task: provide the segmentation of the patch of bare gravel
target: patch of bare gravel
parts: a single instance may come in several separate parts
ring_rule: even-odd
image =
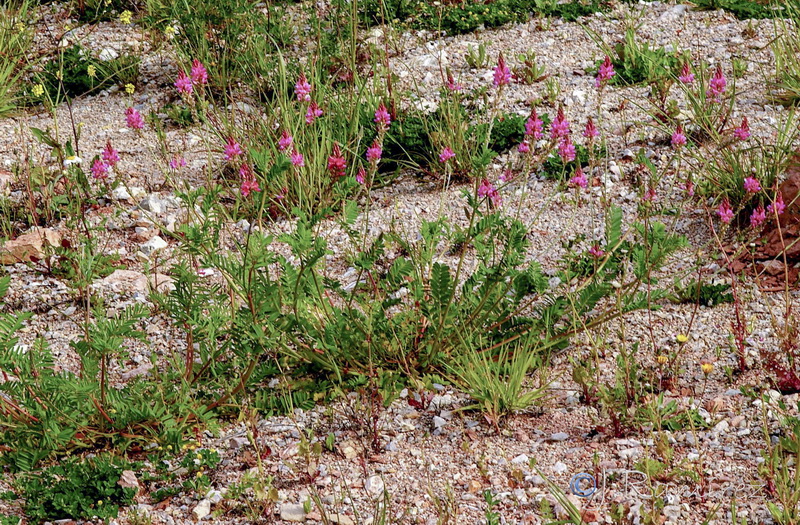
[[[280,515],[319,524],[334,513],[338,523],[374,524],[385,486],[389,502],[387,513],[397,523],[437,523],[447,505],[458,512],[451,523],[483,523],[486,506],[481,492],[491,490],[500,503],[495,509],[509,523],[541,523],[540,499],[552,500],[545,477],[565,490],[572,474],[589,471],[601,482],[593,498],[572,501],[590,512],[586,520],[609,524],[612,505],[624,504],[634,522],[650,509],[652,488],[636,466],[641,457],[657,457],[652,435],[644,431],[619,439],[597,430],[608,418],[581,402],[579,388],[571,379],[568,358],[588,359],[590,345],[581,335],[554,366],[549,399],[533,412],[512,417],[499,435],[478,413],[457,410],[470,402],[464,394],[442,385],[428,408],[412,408],[406,391],[381,416],[377,451],[364,448],[369,439],[352,414],[356,399],[344,399],[331,406],[258,421],[258,450],[269,450],[259,471],[243,423],[229,423],[219,435],[203,434],[200,445],[219,449],[224,461],[212,475],[212,489],[223,492],[247,472],[272,476],[280,498],[262,522],[284,523]],[[588,69],[603,55],[581,24],[534,20],[527,23],[455,37],[400,36],[401,51],[390,62],[402,80],[398,89],[416,92],[423,107],[434,107],[445,66],[467,90],[490,84],[491,68],[470,70],[462,59],[468,45],[487,41],[492,60],[502,51],[514,67],[516,54],[533,50],[550,75],[559,78],[566,114],[578,130],[591,115],[607,137],[610,156],[595,174],[603,184],[584,193],[578,206],[574,192],[536,175],[523,175],[503,189],[504,209],[531,226],[531,257],[552,271],[567,253],[560,240],[586,233],[586,244],[603,236],[602,198],[622,206],[627,224],[636,215],[640,190],[628,176],[636,165],[628,151],[643,147],[660,168],[667,165],[666,130],[656,134],[647,112],[647,88],[609,88],[598,98]],[[765,378],[755,371],[728,381],[724,369],[734,363],[729,336],[735,312],[731,304],[714,307],[664,304],[660,311],[635,312],[590,334],[605,341],[608,352],[598,362],[600,377],[612,381],[618,351],[638,343],[642,366],[656,367],[655,353],[676,350],[678,333],[690,337],[681,351],[681,375],[664,397],[682,409],[696,407],[704,421],[703,428],[666,432],[675,450],[675,464],[700,474],[703,483],[681,480],[659,483],[666,506],[661,512],[667,523],[699,523],[715,510],[717,523],[727,522],[730,503],[735,497],[739,515],[756,524],[767,520],[763,482],[757,475],[766,436],[779,432],[777,403],[784,402],[794,416],[798,396],[769,391],[770,404],[755,402],[738,393],[741,386],[764,386]],[[141,36],[114,22],[76,29],[74,37],[87,40],[94,51],[143,52],[144,81],[132,98],[115,91],[76,100],[70,110],[76,124],[82,124],[80,151],[86,162],[110,140],[122,155],[120,170],[129,187],[143,190],[131,199],[108,199],[119,210],[105,240],[108,253],[118,253],[129,270],[143,271],[145,261],[165,270],[174,256],[174,241],[161,232],[168,246],[146,260],[137,253],[159,232],[152,224],[180,223],[180,211],[168,190],[160,190],[166,169],[152,134],[131,132],[124,125],[124,109],[133,104],[143,112],[162,107],[174,68],[166,57],[152,50]],[[684,6],[654,2],[584,19],[582,23],[610,44],[623,38],[625,24],[637,23],[639,37],[654,44],[689,50],[695,59],[721,63],[728,73],[733,56],[746,60],[749,70],[738,82],[738,115],[748,115],[755,136],[769,137],[784,110],[766,104],[765,75],[775,67],[768,46],[773,22],[741,22],[722,12],[695,12]],[[48,343],[60,367],[77,371],[79,361],[68,345],[80,335],[72,319],[81,314],[66,283],[17,264],[6,270],[14,277],[7,304],[36,312],[20,336],[22,345],[42,336]],[[464,227],[462,186],[441,190],[441,183],[407,177],[371,193],[369,237],[395,229],[414,239],[420,223],[443,216]],[[143,493],[136,510],[163,524],[193,523],[204,498],[213,512],[202,521],[217,523],[250,523],[234,504],[211,494],[185,494],[156,506]],[[36,107],[23,115],[0,122],[0,164],[7,168],[26,158],[38,164],[49,162],[47,151],[32,141],[29,127],[53,128],[53,119]],[[742,284],[742,308],[752,335],[747,339],[748,359],[758,364],[759,350],[777,346],[772,315],[780,315],[782,295],[764,295],[749,284]],[[159,317],[148,320],[148,343],[132,349],[130,359],[114,368],[115,381],[148,363],[151,351],[162,357],[184,349],[182,336]],[[210,158],[202,130],[169,131],[169,143],[190,162],[177,179],[190,185],[202,182]],[[713,251],[704,211],[685,212],[673,227],[707,252]],[[529,100],[541,97],[544,84],[508,86],[501,108],[527,114]],[[347,276],[347,239],[334,222],[322,226],[333,252],[330,267]],[[145,289],[116,290],[97,284],[112,309],[147,300]],[[330,431],[335,437],[335,449],[316,458],[302,453],[301,434],[323,440]],[[664,271],[664,280],[694,268],[695,250],[686,250]],[[69,107],[58,107],[59,138],[65,140],[71,134]],[[54,11],[44,21],[53,34],[67,22]],[[516,152],[499,157],[491,172],[495,179]],[[269,225],[270,232],[289,231],[290,220]],[[313,496],[323,503],[306,513],[302,504]],[[698,364],[713,361],[715,370],[706,378]],[[230,239],[243,236],[242,225],[230,225]],[[789,293],[794,309],[800,307],[800,295]],[[164,206],[143,206],[145,196]],[[131,508],[117,522],[130,524]],[[676,197],[662,193],[662,203]],[[705,260],[709,272],[719,269]]]

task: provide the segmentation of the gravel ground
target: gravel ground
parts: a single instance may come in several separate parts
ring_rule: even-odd
[[[638,360],[645,367],[657,367],[655,352],[677,348],[677,334],[689,334],[681,352],[682,373],[664,398],[682,409],[696,407],[704,428],[665,431],[675,450],[674,465],[702,474],[698,482],[679,475],[671,480],[651,481],[634,466],[643,457],[658,457],[652,433],[642,432],[619,440],[596,430],[607,418],[582,402],[568,361],[590,359],[590,336],[580,336],[556,362],[548,379],[550,396],[534,411],[513,416],[499,434],[476,412],[457,410],[470,402],[464,393],[441,387],[427,408],[412,407],[406,391],[381,415],[378,453],[367,448],[368,435],[359,426],[355,397],[291,416],[258,420],[255,451],[243,423],[225,425],[219,434],[204,433],[198,446],[217,448],[224,459],[211,476],[212,494],[183,494],[153,506],[144,489],[136,506],[125,510],[115,523],[135,523],[134,514],[151,516],[153,523],[189,523],[198,520],[214,523],[247,523],[253,520],[221,494],[248,472],[271,476],[279,498],[262,522],[377,523],[387,490],[386,514],[397,523],[485,523],[484,489],[493,491],[503,523],[541,523],[541,500],[547,500],[563,515],[548,487],[549,481],[565,490],[572,475],[587,471],[602,480],[595,495],[585,499],[569,496],[574,504],[586,510],[585,522],[610,523],[614,505],[625,505],[630,523],[646,523],[656,490],[667,504],[656,512],[656,523],[730,523],[731,501],[736,501],[738,515],[753,523],[769,523],[763,479],[757,475],[767,441],[778,439],[780,403],[795,416],[798,397],[768,390],[769,404],[741,395],[740,386],[764,387],[766,380],[758,369],[729,380],[723,369],[736,363],[729,344],[734,306],[665,305],[659,312],[635,312],[590,335],[604,340],[609,351],[597,360],[601,377],[612,380],[619,352],[640,342]],[[631,153],[642,146],[658,166],[669,166],[668,131],[657,132],[648,114],[647,88],[607,88],[599,98],[587,71],[602,54],[589,31],[611,44],[623,37],[626,24],[636,24],[639,37],[657,46],[670,45],[727,68],[734,57],[745,59],[748,71],[738,82],[737,116],[748,115],[754,136],[769,139],[785,110],[766,104],[765,73],[775,68],[769,46],[772,21],[742,22],[721,11],[697,12],[684,6],[656,2],[626,7],[576,23],[538,20],[463,36],[438,38],[429,33],[396,35],[399,52],[390,60],[401,81],[397,89],[416,92],[420,107],[435,108],[445,66],[468,91],[491,82],[492,69],[469,69],[463,59],[468,45],[486,41],[491,58],[502,51],[514,67],[517,54],[533,50],[550,75],[559,79],[565,112],[577,128],[593,115],[607,138],[610,154],[595,174],[602,184],[583,193],[579,208],[573,191],[536,176],[520,177],[502,188],[503,206],[531,226],[531,257],[552,271],[567,252],[560,241],[585,232],[587,246],[602,235],[604,196],[623,208],[627,222],[636,215],[640,191],[629,176],[635,166]],[[153,222],[172,230],[183,214],[171,193],[162,189],[165,168],[152,135],[134,133],[124,127],[124,110],[132,102],[126,94],[113,90],[75,101],[70,112],[83,127],[80,144],[83,158],[92,158],[110,139],[122,156],[121,168],[132,197],[109,200],[118,210],[105,240],[107,253],[118,253],[130,271],[166,270],[175,258],[174,241],[162,233],[167,246],[145,261],[137,252],[159,234]],[[78,370],[78,359],[68,344],[81,334],[70,318],[78,313],[67,284],[22,265],[6,267],[13,278],[7,304],[37,312],[20,335],[24,345],[44,336],[62,369]],[[419,222],[443,216],[463,226],[462,186],[441,190],[441,183],[408,175],[371,195],[370,236],[396,227],[415,237]],[[98,53],[105,49],[143,53],[143,81],[132,101],[143,109],[161,107],[176,70],[166,50],[153,50],[142,35],[111,22],[74,30],[75,38],[86,39]],[[739,286],[748,328],[748,358],[757,364],[760,349],[776,347],[775,324],[787,297],[795,309],[800,307],[799,293],[766,294],[747,281]],[[33,141],[28,129],[54,127],[53,119],[37,107],[0,123],[0,163],[7,168],[26,156],[40,163],[48,162],[48,152]],[[181,335],[158,316],[148,321],[148,342],[132,348],[130,360],[112,372],[116,382],[137,373],[154,351],[163,356],[183,350]],[[704,210],[688,209],[672,227],[690,238],[692,248],[682,251],[663,273],[663,278],[688,274],[700,251],[715,251]],[[179,183],[198,184],[209,157],[202,129],[169,131],[169,142],[190,161]],[[96,285],[113,309],[148,300],[144,288],[103,282]],[[529,100],[541,97],[545,83],[509,85],[501,108],[527,114]],[[322,225],[334,253],[330,267],[348,274],[343,256],[349,242],[334,222]],[[316,455],[307,453],[301,436],[325,436],[335,434],[335,449]],[[47,48],[47,36],[68,24],[55,5],[37,44]],[[658,197],[662,203],[677,199],[664,188],[674,186],[675,170],[669,171]],[[68,137],[69,107],[57,109],[60,137]],[[495,181],[516,152],[497,157],[490,174]],[[268,227],[277,232],[291,230],[291,221],[280,221]],[[714,371],[706,377],[699,367],[701,362],[715,363]],[[242,236],[241,225],[231,225],[230,237]],[[705,263],[709,273],[720,269],[712,260]],[[256,455],[270,449],[259,468]],[[309,497],[321,503],[302,509]]]

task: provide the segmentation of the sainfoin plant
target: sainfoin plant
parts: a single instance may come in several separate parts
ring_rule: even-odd
[[[662,334],[683,319],[669,302],[692,302],[705,320],[707,306],[745,278],[727,275],[729,244],[745,238],[749,255],[762,245],[761,233],[795,212],[779,190],[798,137],[795,113],[788,110],[771,129],[761,113],[737,105],[735,78],[726,62],[702,65],[685,54],[638,43],[629,30],[621,47],[595,53],[597,68],[571,79],[570,95],[560,98],[556,73],[547,87],[524,84],[543,75],[530,57],[495,53],[478,77],[445,62],[423,83],[439,92],[409,100],[410,79],[397,74],[397,51],[362,40],[358,19],[359,2],[334,2],[332,9],[351,9],[355,16],[340,21],[293,5],[319,33],[310,56],[297,56],[298,37],[258,11],[261,33],[245,16],[252,4],[231,0],[241,11],[213,13],[219,21],[197,20],[156,3],[146,9],[166,42],[166,13],[184,23],[168,31],[178,55],[163,86],[169,101],[193,116],[191,130],[162,122],[165,112],[131,85],[113,118],[128,142],[116,138],[79,149],[80,125],[63,145],[47,132],[35,130],[52,160],[44,167],[35,159],[17,168],[11,194],[24,197],[30,225],[66,224],[73,232],[23,269],[68,282],[72,310],[55,304],[51,316],[83,314],[67,349],[74,358],[74,369],[61,369],[44,338],[34,338],[26,315],[0,308],[0,460],[12,470],[24,470],[67,453],[115,449],[160,465],[189,438],[229,441],[231,458],[255,465],[261,485],[230,488],[262,498],[255,520],[272,511],[266,472],[275,473],[284,488],[297,483],[322,491],[324,455],[350,456],[340,438],[358,424],[357,437],[370,436],[359,466],[369,478],[373,455],[393,452],[378,429],[381,412],[396,399],[429,430],[439,390],[453,390],[453,411],[464,411],[470,440],[473,420],[502,440],[520,427],[510,416],[559,403],[587,405],[589,439],[677,430],[683,425],[712,429],[714,413],[704,420],[696,402],[725,365],[683,360],[694,340],[690,320],[677,336]],[[168,287],[149,282],[122,306],[116,293],[98,294],[110,272],[125,265],[142,274],[168,274]],[[733,288],[733,353],[718,348],[715,357],[748,368],[751,321],[741,308],[748,292]],[[299,444],[271,457],[261,420],[278,412],[289,419]],[[198,456],[183,457],[195,477],[183,487],[199,499],[215,499],[220,477],[204,477]],[[641,133],[627,98],[645,92],[620,84],[650,83],[649,99],[657,108]],[[137,189],[137,150],[156,141],[155,178]],[[332,420],[329,440],[315,435],[298,408]],[[682,232],[713,237],[717,250],[690,251]],[[247,436],[215,435],[215,425],[246,421]],[[515,488],[526,488],[525,462],[515,461],[510,472]],[[340,427],[333,414],[343,406],[362,410]],[[702,387],[682,391],[681,375],[694,373]],[[223,37],[238,38],[245,58],[237,59]],[[291,458],[273,472],[262,466],[280,455]],[[158,236],[166,247],[133,251]],[[797,329],[775,321],[789,341]],[[628,315],[638,310],[636,330],[629,330]],[[724,254],[711,265],[705,256],[711,251]],[[680,281],[696,271],[696,281],[686,286]],[[794,357],[795,347],[787,343],[780,350]],[[314,406],[320,401],[333,404],[329,412]],[[386,41],[397,27],[386,21]],[[692,406],[674,415],[684,399]],[[0,296],[10,282],[0,277]],[[111,242],[123,238],[128,252]]]

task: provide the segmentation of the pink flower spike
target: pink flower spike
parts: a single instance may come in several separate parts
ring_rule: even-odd
[[[99,159],[95,159],[92,165],[91,169],[92,175],[95,179],[104,180],[108,178],[109,167],[103,160]]]
[[[449,72],[448,74],[446,88],[452,92],[458,92],[463,90],[463,86],[460,84],[455,82],[453,77]]]
[[[245,197],[248,197],[251,192],[259,192],[261,191],[252,168],[246,163],[243,163],[239,170],[242,181],[240,187],[241,194]]]
[[[588,251],[588,253],[597,259],[602,258],[605,254],[605,252],[600,248],[598,244],[594,244]]]
[[[643,202],[654,202],[657,196],[656,192],[654,188],[648,188],[642,198]]]
[[[201,85],[207,84],[208,80],[208,73],[206,69],[202,63],[198,59],[194,59],[192,63],[191,72],[191,78],[193,83]]]
[[[726,197],[720,205],[717,211],[717,214],[722,222],[727,224],[731,222],[734,216],[733,211],[727,198]]]
[[[109,167],[115,166],[120,160],[120,158],[117,150],[114,149],[109,141],[107,141],[105,148],[102,153],[102,158]]]
[[[591,139],[595,138],[599,136],[599,132],[596,127],[592,118],[589,117],[585,128],[583,134],[584,137]]]
[[[694,196],[694,192],[695,186],[692,180],[690,179],[688,180],[687,180],[684,186],[684,189],[688,197],[692,197]]]
[[[555,120],[551,124],[551,138],[556,139],[568,136],[570,132],[570,127],[569,123],[566,119],[564,114],[563,107],[559,107],[559,109]]]
[[[305,118],[307,124],[309,125],[313,123],[317,117],[322,116],[323,112],[315,102],[311,102],[306,113]]]
[[[130,107],[126,109],[126,123],[128,127],[132,129],[139,130],[143,129],[144,125],[144,121],[140,113],[134,107]]]
[[[578,187],[584,189],[588,186],[588,181],[584,173],[579,166],[574,175],[569,181],[569,185],[574,187]]]
[[[449,161],[451,159],[455,157],[455,154],[452,149],[448,146],[445,146],[440,154],[439,159],[441,163],[445,163]]]
[[[759,205],[752,213],[750,219],[750,225],[752,228],[756,228],[764,222],[766,218],[766,213],[763,206]]]
[[[291,162],[293,166],[298,167],[304,167],[304,156],[295,149],[294,148],[290,156]]]
[[[568,163],[576,159],[576,152],[575,147],[570,140],[569,137],[565,137],[560,141],[558,148],[558,153],[564,163]]]
[[[503,172],[499,177],[499,181],[503,183],[506,183],[511,181],[514,179],[514,175],[513,171],[509,168],[508,168],[503,171]]]
[[[174,85],[177,89],[180,94],[184,95],[191,95],[193,88],[192,83],[192,79],[187,75],[185,71],[181,70],[178,75],[178,79],[175,81]]]
[[[346,168],[346,162],[342,154],[340,147],[338,143],[334,143],[332,154],[328,157],[327,168],[334,180],[344,176]]]
[[[678,78],[680,82],[684,84],[689,85],[693,83],[695,76],[691,71],[689,63],[685,62],[682,68],[681,74]]]
[[[676,129],[671,138],[671,145],[673,149],[677,149],[681,147],[686,145],[687,139],[684,133],[681,125],[678,125]]]
[[[734,135],[738,140],[744,141],[748,139],[751,135],[750,131],[749,124],[747,117],[743,117],[741,125],[734,130]]]
[[[385,132],[389,129],[391,122],[391,116],[388,111],[385,105],[382,102],[375,113],[374,121],[377,125],[379,131]]]
[[[304,73],[301,73],[295,86],[295,94],[298,101],[305,102],[311,102],[311,95],[312,87],[308,81]]]
[[[488,198],[493,206],[498,206],[502,203],[502,199],[499,194],[498,190],[486,179],[483,179],[478,189],[478,198]]]
[[[535,108],[533,108],[530,116],[526,122],[525,127],[525,135],[534,138],[534,140],[540,140],[543,136],[542,129],[543,131],[543,122],[538,116]]]
[[[366,178],[366,172],[364,168],[360,167],[356,175],[356,180],[359,184],[364,185]]]
[[[495,87],[503,86],[509,84],[511,77],[511,71],[507,66],[504,59],[502,53],[500,53],[497,65],[494,70],[493,83]]]
[[[595,80],[595,87],[599,88],[605,85],[616,73],[614,70],[614,67],[609,56],[607,54],[604,58],[603,62],[599,68],[597,76]]]
[[[717,65],[715,73],[709,82],[709,88],[707,92],[707,96],[714,99],[714,101],[718,102],[720,101],[720,97],[724,92],[727,84],[721,65]]]
[[[278,150],[283,151],[289,149],[293,143],[293,138],[285,129],[282,133],[281,137],[278,141]]]
[[[782,193],[778,192],[775,201],[768,206],[766,211],[770,216],[780,215],[784,212],[786,207],[782,195]]]
[[[744,179],[743,185],[746,192],[751,193],[756,193],[761,190],[761,186],[758,180],[753,177],[748,177]]]
[[[528,142],[524,141],[520,143],[518,147],[518,151],[523,154],[528,153],[530,150],[530,146]]]
[[[240,156],[244,153],[239,143],[234,140],[233,137],[229,137],[226,144],[224,148],[224,157],[226,161],[231,161]]]
[[[175,156],[169,161],[169,166],[172,170],[176,171],[181,168],[187,165],[185,158],[181,156]]]
[[[376,138],[371,147],[368,148],[366,152],[366,158],[368,162],[373,163],[377,163],[381,159],[382,153],[382,149]]]

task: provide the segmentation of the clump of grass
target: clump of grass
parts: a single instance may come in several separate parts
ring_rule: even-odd
[[[45,64],[43,72],[36,77],[44,89],[45,95],[49,100],[57,102],[63,97],[72,98],[95,92],[113,85],[122,86],[128,84],[135,84],[139,75],[140,58],[135,55],[125,55],[106,61],[91,58],[90,51],[77,43],[67,48],[52,60]]]
[[[15,110],[22,97],[20,91],[20,84],[29,68],[27,54],[32,42],[33,32],[29,24],[32,13],[32,3],[28,0],[23,0],[19,2],[3,3],[0,7],[0,118],[4,117]]]
[[[498,0],[491,2],[458,2],[435,4],[430,2],[399,0],[367,0],[360,5],[360,13],[365,24],[400,23],[415,29],[441,30],[453,35],[468,33],[481,27],[492,28],[511,23],[524,21],[530,15],[560,17],[570,22],[603,10],[603,3],[598,0],[587,2],[576,1],[563,3],[552,0]]]

